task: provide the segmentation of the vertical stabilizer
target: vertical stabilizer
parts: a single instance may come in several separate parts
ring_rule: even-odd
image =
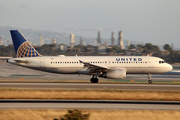
[[[15,52],[17,57],[39,57],[41,56],[35,49],[26,39],[18,30],[10,30],[11,35],[14,46]]]

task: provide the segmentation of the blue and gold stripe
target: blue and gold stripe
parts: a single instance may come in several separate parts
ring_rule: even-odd
[[[40,57],[41,55],[36,51],[32,45],[30,45],[28,41],[26,41],[20,45],[17,51],[17,57]]]

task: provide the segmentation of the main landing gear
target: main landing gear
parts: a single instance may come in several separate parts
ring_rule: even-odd
[[[95,79],[93,74],[93,77],[90,79],[91,83],[98,83],[98,79],[96,75]]]
[[[153,75],[149,73],[148,76],[148,80],[149,78],[148,83],[151,84],[152,84],[151,75]]]

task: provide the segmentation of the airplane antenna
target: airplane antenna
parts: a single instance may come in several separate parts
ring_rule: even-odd
[[[76,53],[75,56],[78,56]]]

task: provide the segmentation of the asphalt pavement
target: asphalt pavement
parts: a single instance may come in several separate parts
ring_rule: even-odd
[[[0,109],[128,109],[135,110],[139,109],[144,110],[142,109],[155,110],[180,110],[180,102],[172,101],[170,102],[166,101],[160,102],[162,101],[119,101],[111,100],[112,101],[103,100],[105,101],[99,100],[100,101],[96,100],[0,100]]]
[[[0,88],[10,88],[27,89],[82,89],[80,90],[87,89],[116,89],[133,90],[180,90],[180,84],[177,85],[173,84],[130,84],[110,83],[63,83],[65,82],[59,83],[22,83],[16,82],[18,83],[0,83]]]

